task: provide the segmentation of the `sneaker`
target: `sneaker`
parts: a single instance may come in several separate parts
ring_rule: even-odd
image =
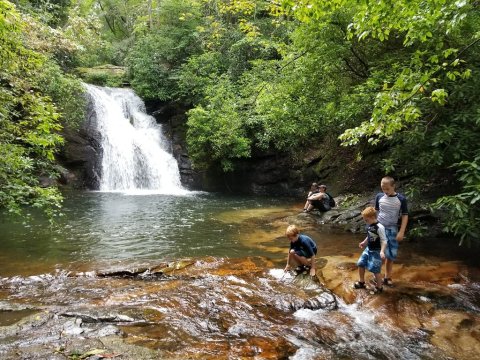
[[[358,281],[354,283],[353,288],[356,289],[361,289],[366,288],[365,282]]]
[[[299,265],[301,266],[297,266],[295,269],[296,274],[299,275],[305,272],[306,271],[306,267],[303,265]]]
[[[383,287],[377,287],[375,286],[371,291],[370,289],[370,294],[372,295],[376,295],[382,293],[383,291]]]
[[[390,286],[388,287],[393,287],[393,285],[394,287],[393,282],[391,278],[384,278],[383,281],[383,285]]]

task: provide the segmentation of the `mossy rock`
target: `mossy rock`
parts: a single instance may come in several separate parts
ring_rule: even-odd
[[[103,86],[118,87],[128,85],[126,73],[126,68],[109,64],[106,64],[90,68],[82,67],[75,68],[78,74],[85,82],[96,85]]]

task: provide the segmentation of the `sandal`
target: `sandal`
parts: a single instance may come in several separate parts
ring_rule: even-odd
[[[391,278],[384,278],[383,280],[383,284],[390,287],[393,287],[393,282]]]
[[[377,287],[375,286],[370,292],[371,295],[375,295],[379,294],[383,292],[383,287]]]
[[[365,282],[358,281],[354,283],[353,288],[356,289],[361,289],[366,288],[365,283]]]
[[[303,273],[306,273],[306,267],[303,265],[299,265],[301,266],[297,266],[294,271],[295,271],[296,274],[299,275]]]

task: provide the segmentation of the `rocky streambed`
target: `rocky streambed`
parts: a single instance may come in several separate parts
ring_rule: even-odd
[[[395,287],[386,289],[383,294],[374,296],[363,290],[352,290],[352,284],[356,279],[355,256],[328,256],[320,259],[318,276],[314,278],[304,275],[284,274],[279,262],[267,258],[221,259],[211,258],[193,259],[161,264],[120,264],[107,268],[71,270],[25,277],[16,276],[0,279],[2,301],[0,305],[0,355],[2,359],[95,359],[108,358],[131,359],[210,359],[214,358],[303,359],[387,358],[432,359],[471,359],[480,353],[480,275],[477,269],[452,261],[412,265],[399,265]]]
[[[322,215],[300,213],[294,209],[271,212],[262,210],[227,211],[218,217],[221,221],[241,223],[237,239],[241,244],[272,256],[226,257],[195,257],[162,262],[129,260],[78,262],[57,265],[54,271],[18,270],[18,274],[0,276],[0,359],[11,359],[298,359],[474,359],[480,352],[480,270],[475,249],[457,248],[455,244],[438,238],[408,239],[402,243],[394,277],[395,285],[379,295],[370,295],[368,291],[351,289],[357,278],[356,261],[360,253],[358,243],[364,236],[344,232],[346,227],[361,226],[354,206]],[[319,252],[317,277],[283,273],[288,242],[283,235],[287,225],[294,223],[317,241]]]

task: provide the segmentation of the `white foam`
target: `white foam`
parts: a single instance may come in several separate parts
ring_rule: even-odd
[[[282,269],[270,269],[269,271],[269,275],[276,279],[280,280],[285,279],[293,279],[294,277],[288,272],[284,272],[284,270]]]

